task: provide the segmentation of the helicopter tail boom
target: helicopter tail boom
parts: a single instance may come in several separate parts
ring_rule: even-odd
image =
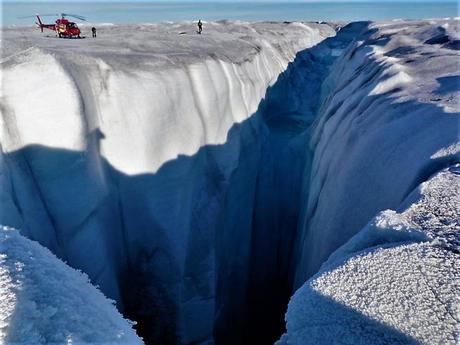
[[[55,24],[43,24],[39,15],[36,15],[38,22],[36,22],[37,25],[40,29],[42,33],[43,31],[43,29],[46,28],[51,30],[55,30]]]

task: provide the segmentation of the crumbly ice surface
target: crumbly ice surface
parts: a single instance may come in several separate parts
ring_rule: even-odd
[[[292,297],[286,317],[287,332],[279,343],[292,344],[312,344],[333,342],[343,344],[419,344],[456,344],[459,340],[460,314],[460,271],[458,267],[460,256],[460,176],[458,165],[441,172],[419,186],[406,200],[411,205],[398,212],[388,210],[381,213],[362,230],[334,253],[315,276],[302,286]]]
[[[108,300],[101,292],[90,283],[86,275],[69,267],[38,243],[25,238],[14,228],[0,227],[0,344],[36,345],[73,344],[136,345],[144,344],[132,328],[132,324],[120,315],[112,301]]]

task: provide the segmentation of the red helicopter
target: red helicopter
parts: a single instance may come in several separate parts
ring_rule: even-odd
[[[65,17],[72,17],[81,20],[85,21],[85,18],[81,16],[63,13],[59,14],[52,14],[40,15],[43,16],[61,16],[55,22],[55,24],[43,24],[40,17],[37,13],[36,17],[38,21],[36,23],[43,33],[43,29],[49,29],[55,31],[57,35],[61,38],[81,38],[81,32],[76,23],[70,21]]]

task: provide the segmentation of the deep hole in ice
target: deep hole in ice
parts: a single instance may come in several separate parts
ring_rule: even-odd
[[[228,209],[216,226],[217,232],[236,229],[246,223],[250,223],[245,232],[252,237],[249,241],[242,238],[239,244],[233,237],[242,235],[229,233],[227,242],[217,245],[215,250],[223,252],[230,250],[224,246],[245,246],[245,241],[252,244],[244,251],[240,251],[241,258],[248,256],[239,272],[226,268],[217,271],[217,291],[221,293],[220,311],[212,322],[214,341],[219,344],[270,344],[277,340],[285,329],[284,315],[294,287],[295,253],[300,206],[300,193],[302,176],[311,159],[305,152],[304,140],[298,140],[299,135],[306,132],[313,122],[321,105],[321,83],[327,75],[329,68],[358,32],[366,29],[367,23],[356,23],[341,30],[337,36],[326,39],[315,46],[298,53],[295,59],[267,91],[256,112],[247,120],[233,126],[229,132],[226,144],[202,147],[197,154],[190,157],[181,157],[161,167],[154,178],[173,175],[183,167],[203,161],[211,162],[227,155],[234,143],[233,138],[241,137],[242,142],[252,143],[254,121],[262,121],[269,130],[260,143],[242,149],[248,152],[240,162],[239,173],[228,181],[235,193],[235,200],[219,200],[219,191],[228,187],[223,184],[225,178],[221,178],[212,171],[212,163],[196,182],[201,184],[202,204],[194,207],[198,222],[192,226],[197,229],[193,236],[203,236],[201,228],[206,229],[210,224],[200,224],[200,220],[206,222],[208,209],[214,202]],[[125,291],[126,315],[138,322],[137,330],[148,344],[177,344],[178,324],[170,321],[176,318],[174,302],[169,299],[171,284],[167,272],[161,278],[149,269],[151,262],[156,261],[173,270],[166,253],[146,251],[126,275],[128,283]],[[193,334],[204,318],[212,318],[212,306],[208,311],[204,302],[202,311],[196,315],[197,320],[188,320],[189,328],[185,332]],[[247,193],[254,188],[254,196],[242,201],[238,193]],[[208,254],[205,249],[195,253],[197,260],[203,260]],[[248,213],[245,217],[235,207],[247,209]],[[258,160],[262,166],[253,165]],[[192,272],[190,284],[194,285]],[[169,315],[171,319],[165,319],[164,315]],[[301,89],[302,100],[298,98]]]

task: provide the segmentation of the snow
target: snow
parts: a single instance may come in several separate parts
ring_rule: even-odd
[[[18,231],[11,228],[0,227],[0,343],[5,344],[108,344],[121,344],[126,345],[143,344],[142,340],[136,336],[131,323],[120,315],[111,301],[106,298],[99,290],[89,283],[88,276],[71,268],[55,257],[48,249],[20,235]]]
[[[411,204],[399,212],[387,210],[381,213],[362,230],[336,251],[322,266],[319,272],[300,288],[292,297],[286,317],[288,331],[280,340],[280,344],[307,344],[328,343],[340,338],[342,344],[385,344],[432,343],[453,344],[458,342],[460,319],[460,271],[458,267],[460,240],[460,175],[448,167],[420,185],[402,204]]]

